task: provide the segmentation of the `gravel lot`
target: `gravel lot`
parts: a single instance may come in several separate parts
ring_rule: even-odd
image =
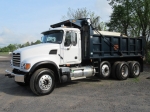
[[[10,79],[4,76],[5,72],[3,71],[6,69],[10,69],[9,66],[9,62],[7,61],[2,61],[1,59],[0,64],[0,112],[34,112],[32,111],[39,112],[43,111],[46,112],[82,112],[137,112],[150,112],[150,79],[147,79],[147,77],[150,77],[150,66],[145,66],[145,72],[141,73],[140,77],[135,79],[131,78],[128,78],[128,80],[122,81],[114,80],[110,79],[106,80],[88,79],[84,79],[76,80],[66,84],[59,84],[51,94],[46,96],[42,96],[38,97],[39,96],[34,95],[28,87],[21,87],[16,84],[13,79]]]

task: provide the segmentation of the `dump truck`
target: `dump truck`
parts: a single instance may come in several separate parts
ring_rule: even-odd
[[[138,77],[143,70],[143,61],[144,53],[145,37],[139,37],[135,38],[126,36],[116,32],[100,31],[94,28],[89,18],[83,18],[81,19],[71,19],[58,23],[54,24],[50,26],[51,28],[47,31],[42,32],[43,36],[41,38],[41,43],[37,45],[34,45],[18,49],[14,51],[13,50],[11,62],[12,71],[6,70],[5,76],[10,78],[14,78],[16,83],[22,86],[28,85],[31,89],[36,95],[46,95],[51,93],[54,89],[57,83],[63,83],[69,81],[73,78],[76,79],[76,78],[85,77],[90,78],[94,77],[102,79],[111,77],[115,78],[119,80],[125,80],[129,77],[134,78]]]

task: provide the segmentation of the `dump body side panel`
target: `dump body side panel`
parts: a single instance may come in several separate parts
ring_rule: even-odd
[[[143,57],[144,55],[144,50],[143,43],[144,39],[143,37],[137,38],[122,37],[112,36],[105,36],[105,38],[100,37],[102,36],[97,35],[93,35],[93,38],[90,40],[92,40],[90,44],[91,44],[90,53],[90,58],[110,58],[117,57],[115,58],[124,57]]]

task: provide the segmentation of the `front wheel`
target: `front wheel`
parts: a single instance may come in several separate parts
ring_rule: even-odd
[[[52,70],[45,68],[41,68],[43,69],[40,69],[36,71],[35,72],[32,76],[30,80],[30,87],[33,93],[35,93],[37,95],[45,95],[50,94],[53,90],[55,86],[55,79],[53,71],[50,71]]]

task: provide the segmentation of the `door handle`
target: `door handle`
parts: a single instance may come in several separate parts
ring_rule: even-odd
[[[67,50],[71,49],[69,48],[63,48],[61,49]]]

